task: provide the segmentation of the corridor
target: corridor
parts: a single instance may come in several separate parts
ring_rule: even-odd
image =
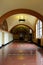
[[[39,49],[41,49],[35,45],[31,43],[18,43],[14,42],[9,44],[5,46],[3,46],[0,50],[0,65],[39,65],[38,63],[40,63],[40,59],[41,59],[40,57],[39,62],[37,57],[40,55],[38,54],[37,56],[38,50]],[[43,64],[40,64],[41,65]]]
[[[43,4],[43,0],[0,0],[0,65],[43,65],[43,6],[42,8]]]

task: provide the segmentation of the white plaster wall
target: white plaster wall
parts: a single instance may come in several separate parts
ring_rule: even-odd
[[[4,32],[4,44],[8,43],[9,41],[8,37],[8,33],[6,32]]]
[[[13,39],[13,35],[11,33],[1,30],[0,31],[0,48],[3,44],[4,45],[12,41]]]
[[[0,48],[2,45],[2,32],[0,30]]]
[[[11,33],[5,32],[4,33],[4,44],[6,44],[13,40],[13,35]]]

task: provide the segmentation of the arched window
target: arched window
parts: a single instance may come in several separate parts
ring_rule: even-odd
[[[36,38],[41,38],[42,34],[42,24],[41,20],[38,20],[36,26]]]

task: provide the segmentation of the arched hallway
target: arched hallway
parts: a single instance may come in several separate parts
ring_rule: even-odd
[[[1,21],[0,26],[1,30],[0,31],[0,48],[1,46],[0,51],[0,65],[43,65],[43,48],[42,50],[43,44],[43,16],[36,12],[31,10],[25,9],[17,9],[10,11],[0,17],[0,23]]]

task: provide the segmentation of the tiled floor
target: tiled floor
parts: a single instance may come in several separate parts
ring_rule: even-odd
[[[37,56],[36,58],[37,54],[36,52],[38,48],[36,45],[28,43],[23,43],[25,44],[21,43],[13,43],[9,44],[0,49],[0,65],[37,65]]]

